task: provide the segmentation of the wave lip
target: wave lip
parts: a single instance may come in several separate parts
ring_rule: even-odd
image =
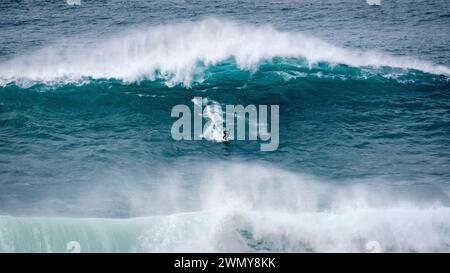
[[[304,59],[310,67],[320,62],[328,63],[332,65],[341,64],[357,67],[388,67],[419,70],[428,73],[450,76],[450,69],[444,66],[404,57],[395,57],[371,51],[363,52],[337,47],[321,40],[298,32],[285,32],[279,31],[268,25],[258,26],[237,23],[221,19],[209,18],[200,21],[136,29],[115,37],[111,37],[79,46],[72,44],[56,44],[26,55],[20,56],[0,65],[0,85],[15,83],[24,85],[38,83],[50,84],[56,82],[78,82],[88,78],[99,79],[118,79],[127,82],[137,82],[144,79],[153,80],[160,78],[165,80],[168,85],[181,84],[189,86],[195,81],[202,81],[205,68],[233,58],[240,69],[254,71],[262,61],[269,61],[275,58],[297,58]]]

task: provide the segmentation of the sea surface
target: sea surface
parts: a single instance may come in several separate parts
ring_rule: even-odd
[[[83,0],[2,0],[0,6],[0,252],[288,252],[450,252],[450,0],[382,0],[380,5],[370,5],[364,0],[232,0],[228,1],[170,0],[161,1]],[[176,105],[194,106],[195,97],[202,97],[204,107],[232,105],[279,105],[279,148],[270,152],[260,151],[260,141],[232,140],[227,146],[218,139],[195,141],[173,140],[171,110]]]

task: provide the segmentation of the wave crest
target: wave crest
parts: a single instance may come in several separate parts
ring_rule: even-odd
[[[260,26],[236,23],[221,19],[208,18],[200,21],[136,29],[117,36],[94,42],[83,41],[75,43],[62,42],[42,49],[33,53],[16,57],[0,65],[0,85],[15,83],[21,85],[40,83],[50,84],[57,82],[77,82],[87,79],[118,79],[127,82],[138,82],[142,80],[164,79],[168,85],[181,84],[189,86],[194,82],[203,80],[205,68],[214,65],[233,58],[240,69],[253,71],[261,62],[279,58],[302,58],[310,68],[321,61],[331,64],[343,64],[356,67],[389,67],[420,70],[424,72],[449,76],[450,69],[444,66],[434,65],[428,62],[402,57],[394,57],[372,51],[362,52],[337,47],[321,40],[298,32],[285,32],[279,31],[268,25]]]

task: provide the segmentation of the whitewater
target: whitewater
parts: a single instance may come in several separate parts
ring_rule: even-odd
[[[396,194],[394,189],[387,187],[382,189],[362,183],[340,186],[306,175],[301,175],[269,166],[249,164],[232,164],[212,167],[207,165],[195,168],[208,169],[195,179],[199,189],[194,191],[183,187],[185,181],[173,179],[180,176],[171,172],[170,177],[161,177],[159,186],[151,192],[143,193],[134,188],[124,191],[133,204],[132,209],[148,213],[153,211],[154,216],[122,219],[94,218],[40,217],[22,217],[0,216],[0,251],[5,252],[70,252],[67,243],[78,241],[82,252],[279,252],[372,252],[371,243],[375,242],[381,248],[376,251],[403,252],[448,252],[450,243],[450,209],[448,205],[448,193],[440,200],[422,200],[417,192]],[[97,205],[89,194],[78,205],[87,207]],[[106,200],[103,192],[95,192],[95,198]],[[219,174],[225,169],[229,172],[226,177]]]

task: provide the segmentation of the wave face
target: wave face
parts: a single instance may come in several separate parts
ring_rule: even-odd
[[[269,62],[276,58],[283,60],[290,59],[288,63],[297,68],[312,68],[323,62],[329,66],[344,65],[354,67],[369,68],[369,74],[391,74],[394,68],[400,68],[403,75],[407,69],[419,70],[423,72],[450,76],[450,68],[404,57],[396,57],[374,52],[362,52],[340,48],[313,37],[297,32],[280,32],[269,26],[238,25],[230,21],[215,19],[207,19],[198,22],[161,26],[131,31],[115,37],[80,46],[68,44],[51,46],[29,55],[17,57],[0,66],[0,84],[4,86],[10,83],[17,83],[25,86],[41,82],[47,84],[56,83],[79,82],[90,79],[117,79],[126,82],[138,82],[144,80],[164,79],[167,85],[182,84],[189,87],[193,82],[202,82],[207,68],[233,59],[240,70],[254,71],[263,62]],[[387,67],[386,71],[376,69]]]
[[[66,1],[48,1],[38,6],[29,0],[27,8],[7,0],[0,4],[0,86],[0,252],[235,252],[450,252],[450,69],[450,50],[448,5],[447,1],[383,1],[380,6],[346,0],[298,1],[207,1],[190,5],[181,0],[163,1],[81,1],[81,5],[71,5]],[[230,141],[229,146],[222,143],[223,133],[216,128],[224,119],[219,110],[238,105],[279,105],[279,146],[275,152],[260,152],[260,141]],[[171,117],[171,109],[178,104],[205,107],[204,122],[212,120],[200,141],[175,141],[171,136],[171,128],[176,119]]]

